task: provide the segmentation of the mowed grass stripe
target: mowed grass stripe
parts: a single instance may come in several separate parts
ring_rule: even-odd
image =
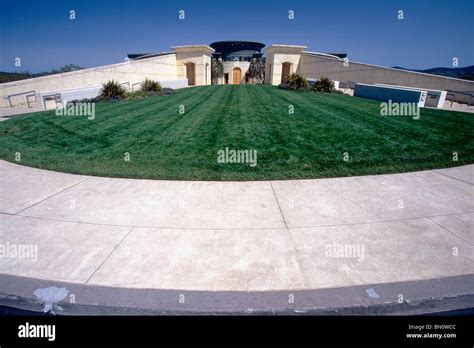
[[[380,107],[380,103],[363,101],[369,108],[365,110],[359,107],[355,108],[356,112],[352,110],[348,110],[347,106],[342,107],[334,103],[329,102],[320,107],[316,103],[308,107],[316,112],[314,114],[320,114],[316,111],[333,107],[336,112],[329,114],[335,119],[339,118],[339,122],[343,121],[350,125],[350,127],[345,127],[344,133],[337,132],[344,135],[344,139],[353,142],[355,137],[359,136],[357,129],[366,132],[370,132],[375,141],[386,146],[391,145],[399,149],[402,157],[404,157],[404,151],[408,147],[415,149],[424,149],[423,154],[435,143],[439,141],[433,134],[440,122],[439,116],[436,121],[428,114],[434,110],[421,109],[421,118],[415,122],[411,117],[380,117],[379,113]],[[349,102],[355,98],[346,97],[344,98],[339,98],[338,102]],[[301,106],[304,101],[300,99],[297,103]],[[432,120],[428,126],[423,123]],[[357,120],[361,125],[355,124],[353,120]],[[455,118],[456,114],[451,114],[451,119]],[[375,159],[376,154],[372,153],[372,158]],[[286,99],[290,102],[295,102],[295,100],[290,100]],[[367,133],[364,137],[370,136]],[[340,96],[331,96],[331,98],[336,97]],[[295,98],[301,98],[301,95]],[[366,122],[359,122],[363,120]],[[440,138],[443,140],[444,136]],[[373,151],[368,148],[365,149]]]
[[[287,91],[264,85],[195,87],[178,90],[174,95],[151,97],[139,100],[97,104],[96,119],[90,120],[83,116],[58,116],[52,111],[18,117],[0,124],[0,158],[13,161],[16,151],[22,154],[22,164],[53,170],[92,175],[162,179],[253,180],[311,178],[399,172],[460,165],[474,162],[473,118],[470,114],[427,109],[422,109],[420,120],[400,116],[380,117],[380,103],[348,96]],[[236,150],[258,150],[258,165],[253,168],[246,164],[217,164],[217,151],[226,147]],[[345,151],[350,155],[350,162],[342,161]],[[124,161],[124,152],[130,153],[131,161]],[[288,105],[294,105],[294,115],[288,113]],[[179,105],[186,107],[184,115],[179,114]],[[460,157],[456,163],[452,160],[453,151]]]

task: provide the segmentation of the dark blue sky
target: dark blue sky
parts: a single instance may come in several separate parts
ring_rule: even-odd
[[[458,57],[460,66],[474,65],[474,0],[240,0],[236,1],[218,0],[62,0],[0,0],[0,70],[37,72],[59,67],[71,63],[87,67],[95,66],[123,61],[127,53],[138,53],[168,51],[172,45],[205,44],[220,40],[252,40],[270,44],[275,43],[308,45],[308,50],[322,52],[347,52],[351,60],[387,66],[401,66],[409,68],[426,68],[451,65],[452,57]],[[14,57],[22,57],[22,68],[14,67]],[[177,12],[182,9],[186,11],[186,20],[179,20]],[[77,11],[75,21],[68,20],[70,9]],[[404,10],[404,20],[397,20],[398,9]],[[288,13],[290,9],[295,11],[295,20],[288,20]]]

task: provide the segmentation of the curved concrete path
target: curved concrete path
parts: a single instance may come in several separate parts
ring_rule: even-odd
[[[0,245],[36,245],[38,252],[37,259],[25,257],[0,257],[0,272],[6,280],[0,287],[0,293],[8,294],[7,287],[15,284],[15,277],[90,286],[143,289],[174,289],[186,291],[298,291],[357,287],[368,288],[367,296],[374,298],[369,287],[378,284],[404,284],[411,282],[468,278],[457,282],[473,293],[474,253],[474,165],[445,169],[399,174],[311,180],[240,182],[197,182],[118,179],[74,175],[41,170],[0,161]]]

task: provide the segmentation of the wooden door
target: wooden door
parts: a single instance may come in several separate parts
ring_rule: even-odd
[[[232,83],[235,84],[240,84],[241,82],[241,72],[240,68],[234,68],[233,71],[233,78]]]
[[[282,70],[281,83],[286,83],[287,78],[289,77],[291,68],[291,64],[289,63],[283,63],[282,66]]]

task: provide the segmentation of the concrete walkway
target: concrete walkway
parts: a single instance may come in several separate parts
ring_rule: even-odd
[[[36,169],[0,161],[0,245],[37,245],[38,259],[24,257],[5,257],[0,259],[0,274],[82,285],[144,289],[176,289],[192,291],[249,291],[312,290],[429,280],[473,275],[474,271],[474,165],[445,169],[399,174],[311,180],[245,182],[197,182],[118,179],[73,175]]]

